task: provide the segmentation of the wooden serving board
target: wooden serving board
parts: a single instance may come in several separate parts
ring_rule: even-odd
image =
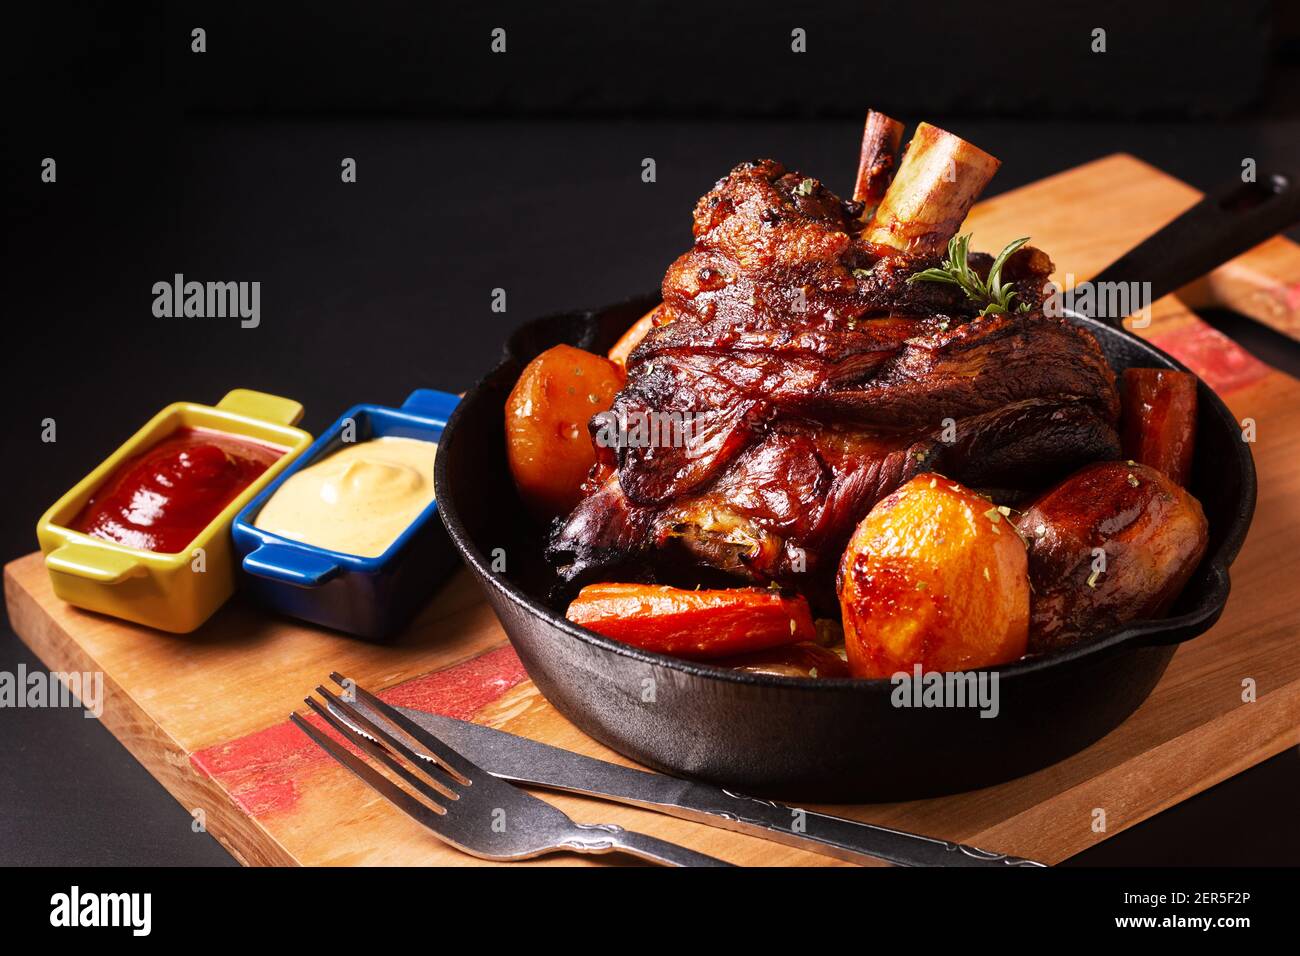
[[[377,647],[278,618],[234,601],[192,636],[169,635],[67,607],[53,597],[39,553],[5,567],[5,593],[12,626],[51,670],[104,672],[104,723],[186,808],[202,812],[206,828],[246,864],[462,864],[478,862],[449,849],[323,755],[285,719],[331,670],[339,670],[400,703],[471,719],[605,759],[627,762],[588,738],[553,710],[530,683],[481,595],[464,570],[444,587],[408,633],[392,647]],[[1084,752],[1032,775],[985,790],[927,801],[826,809],[861,819],[1055,863],[1300,741],[1300,605],[1293,592],[1300,575],[1300,481],[1293,466],[1295,442],[1300,441],[1300,383],[1252,358],[1171,297],[1158,303],[1146,335],[1202,374],[1223,396],[1238,417],[1255,419],[1260,492],[1254,527],[1233,570],[1233,597],[1215,629],[1181,648],[1151,698],[1124,725]],[[971,216],[978,249],[995,249],[1023,234],[1051,253],[1061,273],[1087,277],[1198,199],[1195,190],[1130,157],[1117,154],[983,203]],[[1194,290],[1202,301],[1224,301],[1292,335],[1300,328],[1300,247],[1277,238],[1233,262]],[[617,822],[746,865],[817,865],[831,862],[821,856],[639,810],[570,796],[546,795],[581,822]],[[546,862],[594,862],[593,858],[557,857]],[[1253,703],[1242,699],[1247,684],[1256,688]]]

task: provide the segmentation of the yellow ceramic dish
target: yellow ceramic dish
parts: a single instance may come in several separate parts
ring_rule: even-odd
[[[172,632],[186,633],[199,627],[234,591],[235,573],[230,526],[235,515],[313,441],[308,433],[292,426],[302,417],[303,407],[296,401],[238,388],[228,393],[215,407],[182,402],[167,406],[54,504],[39,520],[37,534],[56,597],[73,605]],[[171,554],[143,551],[75,531],[69,527],[101,484],[126,460],[150,448],[181,427],[211,429],[286,448],[286,452],[221,511],[182,552]]]

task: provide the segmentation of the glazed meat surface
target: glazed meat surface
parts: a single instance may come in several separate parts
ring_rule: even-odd
[[[599,459],[577,508],[553,528],[547,557],[570,582],[615,568],[708,567],[751,581],[806,585],[814,574],[827,579],[855,525],[874,503],[919,472],[936,471],[972,486],[1023,489],[1041,486],[1086,462],[1118,456],[1118,397],[1113,374],[1091,335],[1042,312],[1042,290],[1053,266],[1045,254],[1027,245],[1010,255],[1001,277],[1016,284],[1015,310],[987,316],[955,286],[908,279],[940,261],[936,254],[895,249],[865,241],[862,203],[842,200],[816,180],[767,160],[739,165],[698,202],[694,212],[694,245],[667,269],[653,329],[627,359],[627,383],[610,413],[621,423],[684,421],[668,441],[601,443],[598,419],[591,424]],[[972,254],[971,267],[986,276],[992,257]]]

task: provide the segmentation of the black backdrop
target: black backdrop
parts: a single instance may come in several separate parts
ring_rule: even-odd
[[[868,97],[877,108],[900,113],[1118,117],[1167,116],[1222,117],[1259,107],[1279,58],[1289,59],[1295,13],[1264,1],[1145,3],[1128,0],[1008,0],[983,4],[810,2],[770,5],[712,1],[616,3],[587,0],[557,4],[305,0],[271,3],[203,1],[147,5],[43,3],[21,13],[33,22],[12,27],[9,69],[18,81],[74,93],[91,103],[121,111],[123,91],[148,92],[174,109],[217,111],[388,111],[490,114],[857,115]],[[189,40],[195,26],[207,30],[207,54],[192,56]],[[805,30],[807,55],[791,55],[792,30]],[[490,31],[505,30],[506,55],[491,51]],[[1095,53],[1093,30],[1106,31],[1105,55]],[[32,32],[55,42],[28,43]]]
[[[1247,155],[1265,168],[1300,167],[1295,5],[1093,3],[809,4],[772,10],[742,4],[355,4],[327,3],[44,4],[7,12],[4,32],[6,300],[3,363],[6,508],[0,510],[4,560],[34,549],[34,522],[47,505],[163,404],[182,399],[211,402],[236,385],[290,395],[308,406],[304,427],[317,432],[354,401],[398,402],[417,385],[461,390],[492,363],[509,328],[542,312],[604,303],[653,287],[687,241],[692,202],[738,160],[770,154],[847,190],[854,168],[861,113],[868,105],[949,127],[1004,160],[989,195],[1117,150],[1130,151],[1202,187],[1235,176]],[[94,723],[66,713],[0,711],[0,862],[208,862],[227,859],[215,844],[190,834],[189,817]],[[1300,772],[1294,751],[1084,856],[1093,862],[1296,862],[1300,846],[1291,800]],[[151,286],[179,271],[197,279],[262,281],[262,326],[245,331],[236,321],[154,319]],[[1228,315],[1213,318],[1266,359],[1297,371],[1297,348]],[[0,642],[0,670],[35,661],[8,632]],[[340,184],[341,158],[357,159],[358,183]],[[508,289],[508,313],[489,311],[490,291]],[[58,183],[40,182],[40,161],[57,158]],[[56,419],[60,441],[40,443],[40,422]],[[491,54],[489,32],[506,28],[507,53]],[[207,30],[207,53],[189,51],[193,26]],[[793,28],[807,30],[807,54],[790,51]],[[656,158],[657,182],[641,182],[641,160]],[[1107,53],[1090,52],[1095,27],[1106,29]]]

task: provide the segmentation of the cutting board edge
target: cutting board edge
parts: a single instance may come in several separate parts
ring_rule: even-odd
[[[190,753],[176,741],[53,618],[46,614],[40,603],[11,572],[11,566],[32,556],[28,555],[9,562],[4,567],[5,604],[11,628],[51,672],[100,672],[104,673],[102,724],[189,814],[200,808],[205,813],[204,828],[242,865],[298,866],[298,862],[255,818],[245,813],[219,784],[193,767]],[[153,748],[139,742],[145,735],[154,742]]]

